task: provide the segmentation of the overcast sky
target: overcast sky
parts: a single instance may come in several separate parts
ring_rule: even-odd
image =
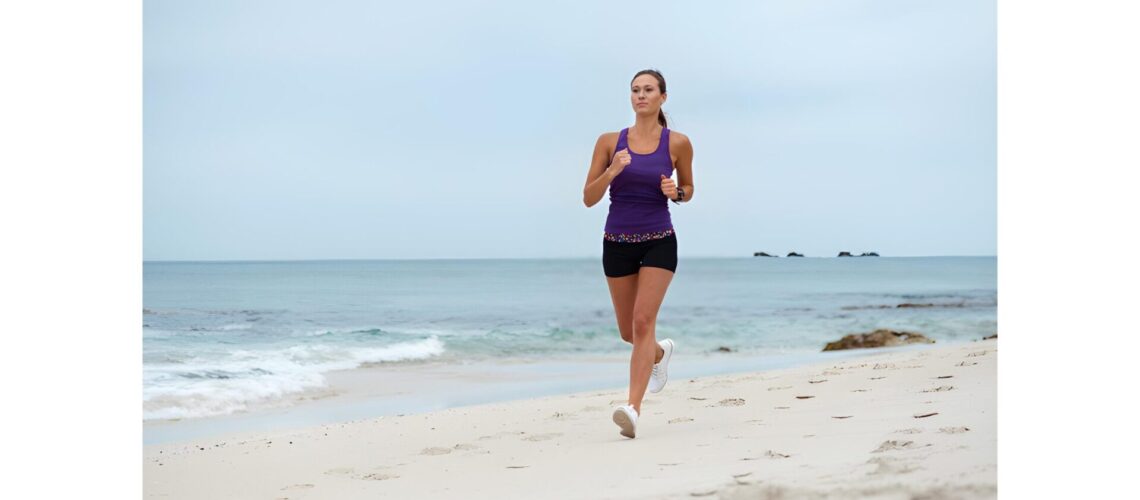
[[[669,127],[688,135],[694,146],[695,199],[679,207],[670,204],[681,256],[746,256],[755,251],[831,256],[842,250],[896,256],[939,255],[996,255],[996,27],[994,2],[971,0],[653,2],[628,5],[612,2],[407,2],[385,5],[367,1],[145,1],[144,10],[144,258],[148,260],[599,257],[608,199],[589,209],[582,204],[582,189],[596,137],[634,123],[627,85],[636,71],[652,67],[667,78]]]

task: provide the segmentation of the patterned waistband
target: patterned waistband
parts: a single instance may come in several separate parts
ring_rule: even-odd
[[[674,229],[666,229],[668,230],[648,233],[612,233],[604,232],[604,240],[608,241],[624,243],[634,243],[664,238],[675,234]]]

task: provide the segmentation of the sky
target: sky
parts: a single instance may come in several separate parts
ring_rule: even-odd
[[[758,251],[824,256],[875,251],[884,256],[996,255],[996,13],[993,1],[950,0],[659,2],[631,5],[596,1],[542,2],[197,1],[145,0],[143,26],[143,260],[253,260],[467,258],[599,258],[609,198],[587,209],[581,197],[596,138],[634,124],[628,82],[640,69],[657,68],[667,80],[669,127],[687,135],[694,146],[692,202],[670,206],[680,257],[744,257]]]

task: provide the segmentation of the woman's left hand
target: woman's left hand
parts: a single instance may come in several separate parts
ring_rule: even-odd
[[[663,193],[670,200],[675,200],[677,196],[677,187],[673,179],[669,178],[662,174],[661,177],[661,189]]]

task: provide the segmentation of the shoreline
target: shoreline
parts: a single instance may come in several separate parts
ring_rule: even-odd
[[[325,372],[327,386],[291,395],[286,400],[260,405],[239,413],[179,419],[143,420],[143,446],[219,438],[254,431],[280,431],[382,416],[411,415],[462,407],[625,387],[628,383],[628,354],[611,356],[599,355],[551,358],[509,358],[459,363],[433,361],[410,364],[382,364]],[[780,354],[722,354],[716,353],[676,354],[670,368],[672,377],[693,377],[767,371],[829,361],[863,357],[878,353],[927,349],[961,343],[952,343],[824,352],[795,350]]]
[[[144,491],[147,498],[354,498],[364,496],[426,497],[516,496],[637,498],[869,496],[887,498],[918,495],[946,498],[996,497],[997,480],[997,340],[982,340],[914,349],[865,349],[867,354],[772,370],[690,377],[672,373],[666,390],[646,397],[636,439],[624,439],[610,420],[611,406],[625,402],[625,387],[449,408],[422,414],[377,417],[296,429],[244,433],[197,442],[144,446]]]

